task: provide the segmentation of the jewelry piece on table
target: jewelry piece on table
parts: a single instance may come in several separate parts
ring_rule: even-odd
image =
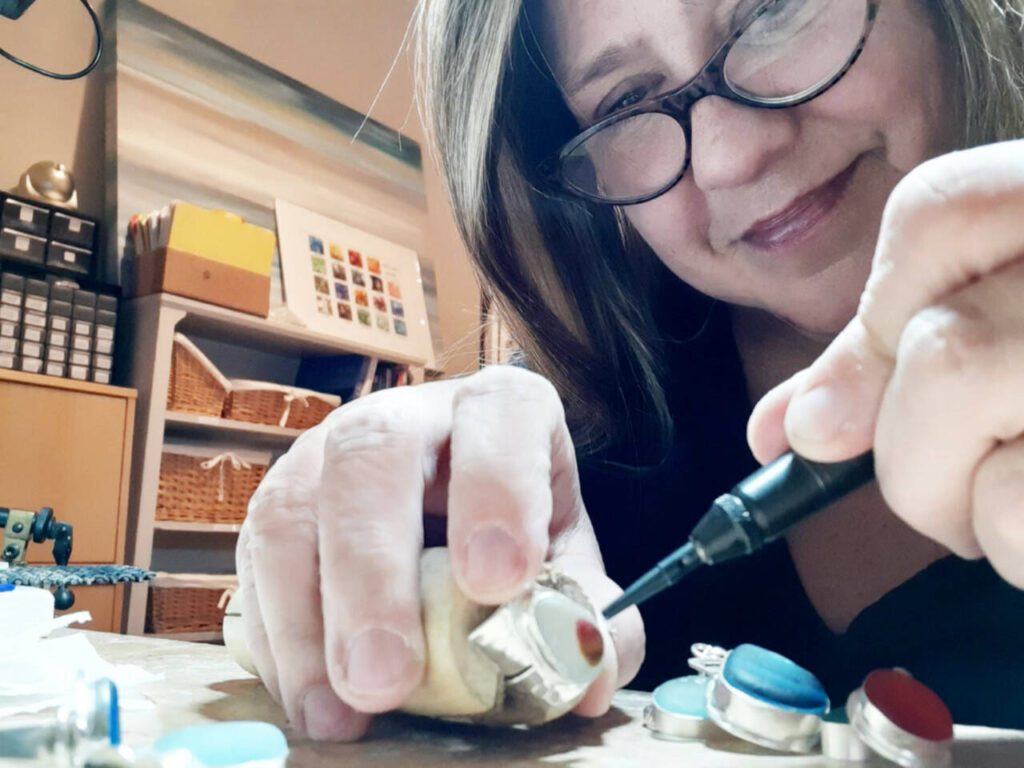
[[[470,643],[498,666],[504,678],[504,693],[497,709],[485,718],[490,722],[545,722],[567,712],[581,700],[588,687],[599,674],[606,646],[606,625],[580,587],[564,574],[546,568],[526,595],[501,606],[469,634]]]
[[[830,710],[829,699],[820,681],[811,673],[781,655],[754,645],[744,644],[731,651],[702,645],[694,646],[690,666],[709,674],[706,704],[709,718],[722,729],[739,738],[776,751],[806,753],[813,751],[819,743],[822,719]]]
[[[953,739],[953,720],[949,709],[936,693],[901,669],[873,671],[865,680],[862,686],[849,695],[846,710],[853,733],[874,752],[906,768],[944,768],[950,764]]]

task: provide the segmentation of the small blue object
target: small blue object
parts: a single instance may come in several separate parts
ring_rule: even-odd
[[[696,718],[707,719],[706,695],[709,678],[696,675],[692,675],[667,681],[656,688],[652,695],[652,701],[659,709],[670,714]]]
[[[9,584],[3,583],[5,584],[0,584],[0,593],[12,591],[16,588],[14,584]]]
[[[746,644],[735,648],[728,656],[722,672],[724,681],[744,694],[777,708],[822,716],[829,710],[829,700],[823,686],[813,674],[781,655],[754,645]]]
[[[269,723],[248,721],[218,723],[191,727],[167,734],[154,744],[154,750],[158,753],[166,753],[183,749],[189,751],[202,765],[221,767],[246,764],[255,761],[267,761],[280,760],[282,765],[288,753],[287,741],[282,731]]]

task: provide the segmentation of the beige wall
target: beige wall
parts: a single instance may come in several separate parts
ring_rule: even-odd
[[[413,80],[408,56],[400,56],[389,81],[380,89],[400,47],[416,0],[147,0],[147,4],[364,113],[381,92],[371,116],[423,143],[423,132],[413,104]],[[82,211],[95,215],[103,214],[103,101],[101,73],[95,72],[81,81],[57,82],[28,72],[5,61],[0,61],[0,188],[14,187],[21,172],[35,160],[52,159],[70,164],[77,176]],[[446,351],[445,372],[452,374],[476,368],[479,293],[431,159],[423,158],[429,215],[425,256],[434,264],[438,283],[441,327]],[[0,19],[0,46],[37,64],[60,70],[79,69],[87,60],[91,50],[91,28],[83,11],[75,0],[38,0],[18,23]],[[105,0],[92,0],[100,10]]]

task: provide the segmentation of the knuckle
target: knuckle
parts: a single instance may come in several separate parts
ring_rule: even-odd
[[[948,304],[929,307],[917,313],[908,323],[901,337],[898,356],[909,371],[933,380],[952,375],[961,377],[974,375],[989,360],[999,344],[999,333],[984,312],[967,304],[953,305]]]
[[[242,529],[245,544],[250,550],[268,536],[302,529],[309,526],[316,527],[316,485],[308,480],[303,481],[285,472],[272,477],[268,474],[250,500]],[[238,546],[244,546],[241,535]]]
[[[342,457],[347,454],[371,452],[400,446],[419,445],[424,439],[424,418],[418,399],[403,397],[395,391],[395,397],[381,398],[373,403],[367,403],[362,407],[339,410],[325,439],[325,457],[328,462]]]
[[[513,400],[543,403],[547,406],[555,406],[560,410],[562,406],[557,390],[549,380],[539,374],[513,366],[495,365],[488,367],[466,379],[455,395],[455,406],[472,399],[491,400]]]

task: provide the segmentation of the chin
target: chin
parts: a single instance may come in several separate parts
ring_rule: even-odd
[[[824,306],[802,308],[772,309],[767,310],[805,336],[829,342],[856,316],[857,300],[849,302],[838,302]]]

